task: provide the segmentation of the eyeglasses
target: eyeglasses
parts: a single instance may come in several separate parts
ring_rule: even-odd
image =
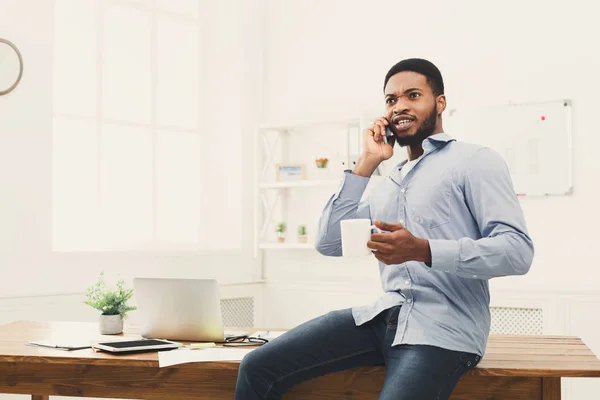
[[[226,338],[222,346],[260,346],[268,342],[268,340],[263,338],[251,336],[243,335],[241,336],[237,336]]]

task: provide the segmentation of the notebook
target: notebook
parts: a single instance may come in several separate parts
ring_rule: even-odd
[[[31,341],[26,344],[32,346],[36,346],[50,348],[67,351],[84,349],[92,347],[88,342],[62,342],[40,341]]]

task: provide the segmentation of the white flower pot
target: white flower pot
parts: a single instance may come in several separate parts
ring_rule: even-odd
[[[123,319],[121,315],[100,315],[99,322],[100,334],[104,335],[108,335],[119,334],[123,331]]]

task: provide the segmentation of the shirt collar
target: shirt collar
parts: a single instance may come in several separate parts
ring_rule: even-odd
[[[448,143],[456,140],[448,134],[442,132],[437,134],[432,135],[423,140],[422,146],[424,150],[424,154],[419,158],[423,158],[436,149],[442,147]],[[400,184],[399,172],[403,166],[407,164],[408,160],[404,160],[395,166],[397,167],[393,170],[391,178],[399,184]]]
[[[425,155],[433,150],[442,146],[452,141],[457,141],[447,133],[442,132],[437,134],[432,135],[423,140],[422,146],[424,150],[424,154],[420,157],[426,156]],[[400,168],[406,164],[409,160],[404,160],[397,165],[397,168]]]
[[[448,133],[441,132],[430,136],[423,141],[423,148],[425,153],[433,149],[446,144],[457,139],[452,138]]]

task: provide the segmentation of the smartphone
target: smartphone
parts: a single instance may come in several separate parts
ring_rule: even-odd
[[[103,350],[112,353],[124,353],[139,352],[156,351],[174,349],[182,346],[181,343],[158,339],[141,339],[139,340],[132,340],[120,341],[97,343],[91,346],[94,348]]]
[[[394,134],[391,130],[389,126],[386,126],[384,139],[384,143],[387,144],[388,144],[388,142],[387,138],[389,137],[393,137],[394,135]]]

